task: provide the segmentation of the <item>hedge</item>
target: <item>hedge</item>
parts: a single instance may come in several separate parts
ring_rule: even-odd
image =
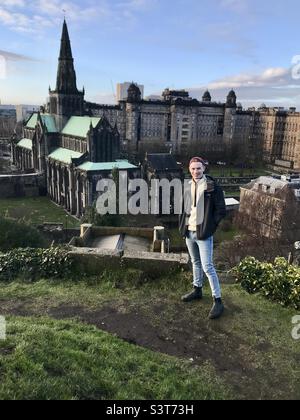
[[[35,279],[62,278],[69,277],[71,273],[71,261],[68,255],[68,250],[65,248],[53,248],[55,247],[47,249],[33,249],[29,248],[12,250],[4,254],[0,254],[0,281],[9,281],[18,278],[23,278],[32,281],[37,280]]]
[[[284,306],[292,306],[297,309],[300,309],[300,267],[289,264],[285,258],[277,257],[273,263],[265,263],[257,261],[254,257],[247,257],[236,267],[231,271],[237,280],[246,291],[251,294],[260,293],[268,299],[278,302]]]

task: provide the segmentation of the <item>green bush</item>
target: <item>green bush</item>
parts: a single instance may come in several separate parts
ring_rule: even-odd
[[[41,248],[46,246],[46,242],[45,240],[38,230],[28,225],[24,222],[6,218],[0,216],[0,251],[6,251],[11,250],[17,248],[24,248],[28,247],[33,248]]]
[[[260,293],[267,298],[277,302],[284,306],[292,306],[300,310],[300,268],[294,265],[290,265],[285,258],[276,258],[273,264],[260,262],[253,257],[247,257],[236,267],[232,271],[237,280],[248,293]]]
[[[18,249],[10,251],[4,254],[0,254],[0,281],[9,281],[19,277],[33,281],[42,278],[63,278],[68,277],[71,273],[71,261],[68,255],[68,250],[64,248],[34,249],[29,248],[25,249]]]

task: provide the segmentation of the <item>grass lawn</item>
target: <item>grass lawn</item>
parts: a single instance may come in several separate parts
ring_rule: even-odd
[[[232,168],[225,166],[227,167],[221,168],[220,166],[216,166],[212,165],[213,166],[209,166],[209,170],[208,175],[215,177],[251,177],[256,178],[260,176],[266,175],[270,175],[270,170],[263,168],[246,169],[242,170],[238,168],[232,167]],[[187,176],[190,176],[189,172],[186,168],[184,171]]]
[[[62,223],[69,228],[80,226],[80,222],[76,219],[68,214],[60,207],[56,205],[47,197],[38,197],[34,198],[24,198],[4,199],[0,199],[0,215],[2,215],[17,219],[24,219],[32,224],[41,224],[48,222]]]
[[[228,231],[223,231],[222,229],[218,229],[214,236],[214,239],[215,243],[219,243],[219,244],[225,241],[233,240],[235,237],[241,233],[237,228],[231,227],[233,228]],[[177,228],[173,229],[169,229],[167,230],[167,234],[170,239],[170,242],[171,246],[176,247],[181,247],[185,249],[186,249],[186,245],[185,241],[182,237]]]
[[[0,314],[7,318],[7,340],[0,342],[0,399],[225,399],[300,399],[299,341],[292,340],[292,317],[296,314],[294,310],[283,308],[258,296],[250,296],[237,285],[224,285],[223,290],[226,309],[224,317],[217,321],[209,321],[207,317],[211,304],[210,293],[206,285],[203,301],[190,304],[182,304],[179,297],[190,288],[191,273],[184,273],[151,281],[145,279],[139,271],[130,270],[119,272],[103,272],[96,278],[83,279],[75,278],[70,281],[41,281],[29,284],[21,281],[0,284]]]
[[[222,169],[220,166],[210,166],[209,169],[209,174],[214,177],[231,177],[229,176],[236,177],[252,177],[254,178],[265,175],[270,175],[270,170],[269,170],[265,168],[243,169],[243,170],[238,168],[232,167],[233,168],[227,167],[227,166]]]

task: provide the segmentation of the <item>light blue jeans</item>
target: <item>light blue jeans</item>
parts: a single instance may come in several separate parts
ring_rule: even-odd
[[[197,240],[197,233],[195,232],[189,231],[186,240],[187,247],[190,255],[193,266],[193,283],[195,287],[203,287],[204,272],[208,277],[213,297],[217,298],[221,298],[221,291],[219,279],[213,264],[213,236],[205,240]]]

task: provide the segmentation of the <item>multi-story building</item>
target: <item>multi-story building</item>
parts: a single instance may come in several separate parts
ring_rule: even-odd
[[[225,103],[213,102],[210,94],[207,90],[200,101],[190,98],[187,91],[171,91],[167,88],[163,93],[161,99],[155,99],[143,100],[139,87],[133,84],[128,89],[127,100],[121,101],[116,106],[109,106],[86,103],[86,111],[91,115],[99,116],[105,115],[112,125],[116,124],[119,131],[123,149],[132,154],[148,152],[172,152],[183,157],[195,153],[201,153],[213,158],[236,162],[255,161],[263,161],[283,169],[298,170],[300,166],[300,114],[294,107],[287,110],[280,108],[268,108],[263,104],[259,109],[251,108],[245,110],[237,101],[236,93],[230,90]]]
[[[261,177],[241,188],[241,197],[238,218],[239,224],[245,229],[259,235],[272,239],[276,238],[285,239],[292,241],[298,241],[300,236],[300,174],[291,176]]]
[[[133,82],[125,82],[123,83],[118,83],[117,86],[117,99],[118,103],[120,101],[127,100],[128,96],[128,90],[132,83]],[[144,97],[144,86],[142,85],[137,85],[140,90],[142,98]]]

